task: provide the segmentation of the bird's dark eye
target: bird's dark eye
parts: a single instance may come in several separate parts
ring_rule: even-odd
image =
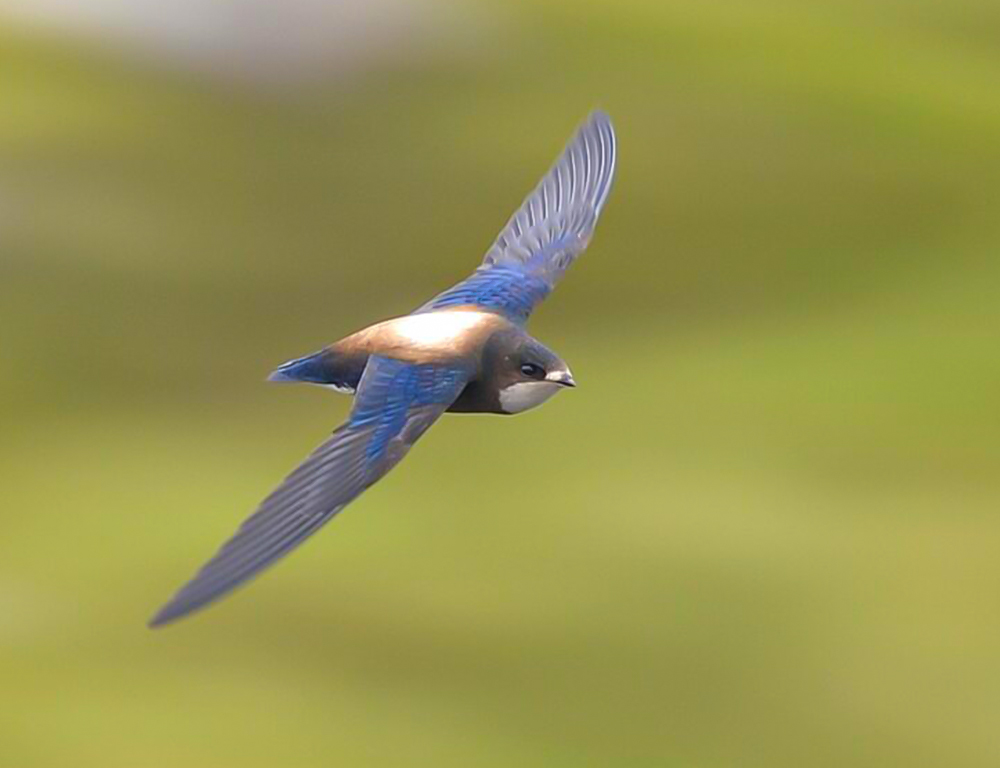
[[[536,379],[544,378],[545,372],[540,366],[530,363],[521,364],[520,371],[526,377]]]

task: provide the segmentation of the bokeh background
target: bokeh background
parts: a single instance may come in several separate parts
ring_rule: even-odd
[[[1000,7],[992,0],[614,0],[290,2],[8,0],[0,5],[0,683],[0,764],[14,768],[332,766],[992,767],[1000,764],[1000,529]],[[270,369],[377,319],[404,313],[469,272],[585,114],[598,105],[614,116],[621,146],[617,183],[592,246],[533,320],[532,331],[569,360],[582,386],[520,419],[446,416],[401,466],[288,561],[217,607],[156,633],[144,621],[234,529],[261,497],[345,416],[350,400],[316,388],[265,385]]]

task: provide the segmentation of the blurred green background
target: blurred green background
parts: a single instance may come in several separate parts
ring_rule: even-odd
[[[674,766],[689,768],[1000,765],[1000,217],[1000,7],[992,0],[708,0],[562,0],[383,7],[342,58],[323,59],[323,26],[310,23],[320,56],[300,63],[290,21],[281,51],[218,43],[267,6],[248,3],[243,21],[205,16],[199,56],[152,44],[104,20],[82,33],[12,11],[0,29],[0,681],[0,764],[13,767]],[[588,110],[601,106],[616,120],[620,153],[617,182],[592,246],[532,321],[532,332],[567,358],[582,386],[520,419],[447,416],[396,470],[288,561],[219,606],[154,634],[144,622],[347,411],[350,400],[316,388],[265,385],[271,368],[380,318],[404,313],[469,272]]]

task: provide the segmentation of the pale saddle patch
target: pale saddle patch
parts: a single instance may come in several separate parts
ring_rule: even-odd
[[[410,343],[424,347],[448,346],[453,345],[471,331],[489,321],[494,320],[496,316],[491,313],[471,311],[440,311],[404,316],[391,321],[387,324],[389,332]]]
[[[494,313],[471,310],[444,310],[404,316],[385,321],[362,331],[340,342],[338,346],[361,349],[369,353],[380,354],[417,363],[442,361],[472,354],[481,347],[487,337],[509,321]]]

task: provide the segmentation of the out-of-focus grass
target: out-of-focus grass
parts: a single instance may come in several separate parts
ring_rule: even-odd
[[[995,766],[997,759],[1000,425],[1000,270],[996,262],[1000,54],[1000,16],[990,3],[566,3],[553,0],[512,9],[480,58],[428,60],[294,93],[253,93],[131,66],[113,56],[7,34],[0,38],[0,238],[0,383],[4,545],[0,551],[0,670],[8,700],[0,724],[2,762],[17,766],[312,765]],[[142,623],[291,466],[345,414],[349,402],[314,389],[266,387],[260,380],[273,365],[383,316],[404,312],[467,272],[582,116],[598,104],[614,115],[620,133],[620,178],[593,246],[531,326],[570,361],[583,386],[522,419],[446,417],[395,472],[287,563],[213,611],[154,635]]]

